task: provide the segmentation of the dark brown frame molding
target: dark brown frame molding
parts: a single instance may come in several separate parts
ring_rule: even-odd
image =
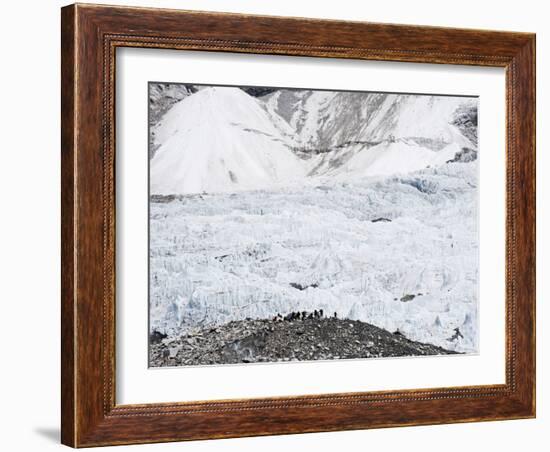
[[[62,367],[62,443],[76,447],[358,429],[397,426],[528,418],[535,417],[535,34],[260,16],[77,4],[62,8]],[[115,51],[117,47],[139,47],[306,56],[503,67],[506,71],[506,276],[506,374],[506,384],[500,385],[215,401],[118,406],[115,402],[115,135]]]

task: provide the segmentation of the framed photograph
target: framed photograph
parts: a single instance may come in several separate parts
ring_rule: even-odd
[[[534,34],[75,4],[62,8],[62,443],[78,447],[524,418],[535,417],[535,38]]]

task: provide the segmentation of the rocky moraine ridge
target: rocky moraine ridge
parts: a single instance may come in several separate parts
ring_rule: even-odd
[[[278,316],[272,319],[250,319],[234,321],[214,327],[197,328],[191,332],[178,336],[168,337],[155,331],[151,336],[150,363],[152,367],[169,366],[223,364],[344,359],[439,355],[457,354],[457,353],[434,345],[409,340],[399,331],[391,332],[362,321],[327,317],[317,313],[293,313],[284,317]]]

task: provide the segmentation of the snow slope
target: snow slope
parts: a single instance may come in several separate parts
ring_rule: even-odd
[[[162,117],[175,103],[196,92],[195,88],[191,86],[181,84],[163,83],[155,83],[151,82],[148,86],[148,93],[149,101],[148,105],[149,111],[149,159],[153,158],[157,150],[160,145],[156,138],[156,130],[158,123]]]
[[[398,140],[394,142],[383,142],[356,154],[336,170],[332,170],[339,179],[345,179],[351,177],[400,174],[435,166],[441,165],[454,158],[461,148],[456,142],[449,144],[439,151],[435,151],[420,145],[411,140]]]
[[[457,127],[452,124],[456,110],[465,105],[477,105],[477,99],[460,97],[415,95],[397,95],[393,94],[387,96],[380,106],[376,114],[372,116],[366,129],[366,133],[372,141],[387,139],[391,135],[397,138],[421,137],[444,143],[456,143],[461,146],[476,147],[473,143],[460,133]]]
[[[304,176],[305,172],[302,161],[293,154],[259,101],[237,88],[214,87],[204,89],[178,102],[163,117],[155,130],[157,142],[162,143],[150,163],[150,186],[152,194],[184,194],[206,192],[220,192],[255,189],[269,187]]]
[[[196,92],[195,88],[187,85],[168,83],[149,83],[149,117],[151,126],[155,126],[162,117],[174,104],[183,99]]]

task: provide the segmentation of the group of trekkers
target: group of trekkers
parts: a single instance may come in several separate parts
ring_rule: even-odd
[[[281,322],[285,321],[289,322],[290,321],[298,320],[315,319],[319,319],[324,317],[324,313],[323,309],[319,309],[312,312],[302,311],[290,312],[284,316],[279,313],[273,318],[273,321]],[[337,318],[337,314],[338,313],[334,312],[334,318]]]

